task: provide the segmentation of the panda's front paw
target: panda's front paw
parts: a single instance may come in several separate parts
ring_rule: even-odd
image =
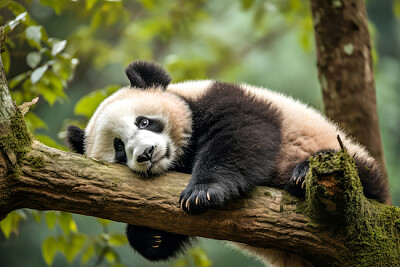
[[[309,162],[310,161],[306,160],[302,162],[298,164],[297,164],[293,171],[292,175],[290,179],[290,184],[299,188],[304,189],[305,185],[305,178],[309,170]]]
[[[212,208],[223,206],[225,200],[224,191],[216,185],[202,184],[197,184],[191,185],[189,184],[186,189],[182,191],[179,202],[182,210],[188,213],[193,214],[199,214],[205,212],[207,209]]]

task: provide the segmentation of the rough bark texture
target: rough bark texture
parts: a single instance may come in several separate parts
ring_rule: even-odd
[[[337,122],[362,144],[366,146],[373,156],[385,166],[377,113],[375,88],[371,55],[371,43],[368,28],[366,10],[364,0],[341,0],[325,1],[311,0],[312,11],[315,32],[317,56],[317,61],[320,82],[322,87],[326,113],[332,119]]]

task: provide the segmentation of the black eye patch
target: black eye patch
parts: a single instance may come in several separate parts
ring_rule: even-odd
[[[115,138],[114,140],[115,158],[116,162],[120,163],[124,163],[124,165],[127,161],[127,158],[125,150],[125,148],[124,144],[122,140],[118,138]]]
[[[139,129],[148,130],[157,133],[161,133],[164,129],[164,125],[162,121],[161,120],[148,118],[144,116],[138,116],[136,119],[135,124]]]

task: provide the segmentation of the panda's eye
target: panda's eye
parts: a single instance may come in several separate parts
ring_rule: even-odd
[[[139,126],[141,129],[146,128],[149,124],[150,123],[148,119],[142,119],[140,122]]]
[[[125,147],[124,148],[124,144],[121,139],[117,138],[115,138],[114,141],[114,147],[116,151],[124,151]]]

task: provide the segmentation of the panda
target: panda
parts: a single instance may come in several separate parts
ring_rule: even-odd
[[[365,196],[386,203],[390,203],[388,185],[382,175],[380,166],[364,147],[358,144],[349,137],[335,124],[313,109],[298,101],[279,93],[245,84],[233,84],[208,80],[170,84],[171,79],[167,72],[156,63],[145,61],[134,61],[125,70],[131,85],[120,89],[100,104],[84,130],[72,125],[67,128],[67,142],[71,150],[99,160],[124,164],[144,178],[161,174],[167,171],[175,171],[191,174],[191,179],[177,201],[184,212],[196,215],[210,209],[220,207],[234,199],[247,196],[256,186],[268,186],[284,189],[296,196],[304,196],[304,178],[309,168],[308,159],[312,155],[340,150],[336,135],[339,135],[348,151],[354,158],[359,172]],[[151,261],[167,260],[175,256],[191,243],[191,237],[128,224],[126,233],[130,245],[143,256]],[[308,262],[299,256],[263,248],[253,248],[241,243],[240,247],[277,266],[308,266]]]

